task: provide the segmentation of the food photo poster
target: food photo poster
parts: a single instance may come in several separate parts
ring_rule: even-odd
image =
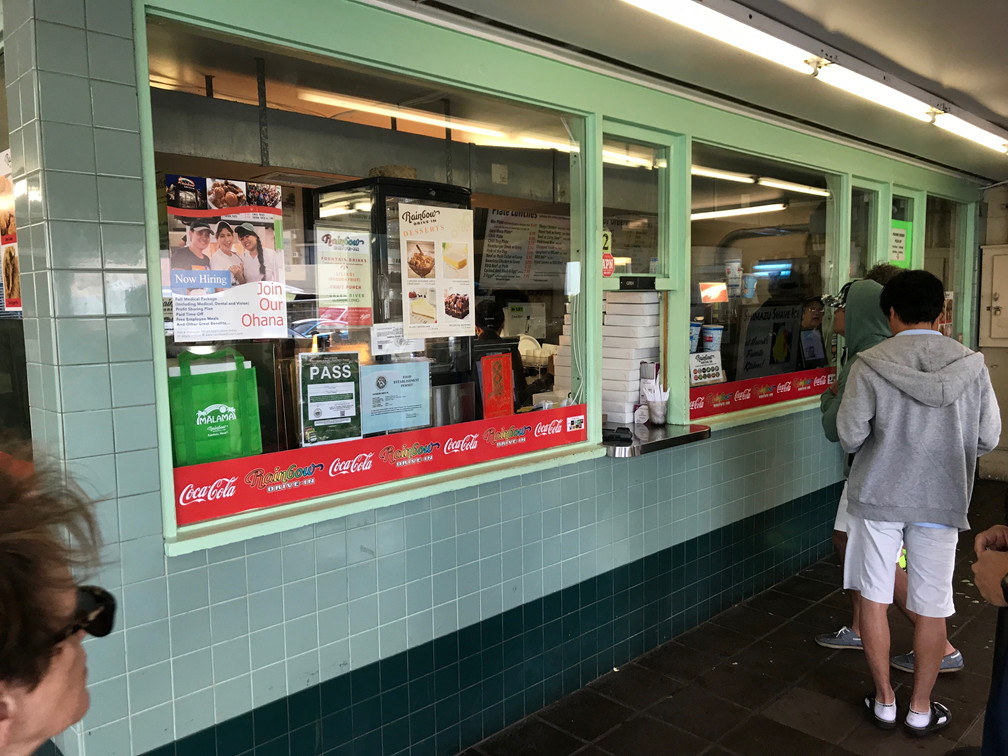
[[[475,334],[474,317],[474,272],[473,214],[471,210],[410,204],[400,208],[399,224],[401,259],[401,278],[404,306],[404,337],[470,336]]]

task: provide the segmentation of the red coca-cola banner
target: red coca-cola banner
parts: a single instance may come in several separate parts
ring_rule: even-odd
[[[734,382],[695,387],[690,389],[690,420],[811,396],[817,396],[835,382],[835,368],[821,368],[811,370]]]
[[[585,404],[493,419],[341,442],[212,463],[175,468],[176,523],[181,526],[229,516],[241,512],[275,506],[549,448],[587,440]]]

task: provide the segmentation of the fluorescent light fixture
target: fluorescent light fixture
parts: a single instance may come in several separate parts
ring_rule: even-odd
[[[701,176],[741,183],[756,184],[756,177],[750,175],[708,168],[695,165],[691,165],[691,175]]]
[[[949,113],[941,113],[935,116],[934,122],[939,128],[999,152],[1008,153],[1008,137],[988,131]]]
[[[740,216],[780,211],[784,210],[789,206],[785,202],[767,204],[723,209],[719,210],[704,211],[691,213],[690,218],[691,221],[712,219],[716,218]]]
[[[579,152],[579,146],[575,144],[563,143],[542,139],[536,137],[522,136],[519,141],[535,147],[546,149],[552,149],[570,153]]]
[[[808,61],[816,58],[814,54],[690,0],[623,0],[630,4],[705,35],[801,73],[811,74],[815,68]]]
[[[635,156],[603,148],[602,153],[603,162],[628,166],[643,167],[651,170],[655,165],[654,160]]]
[[[370,212],[372,208],[372,202],[362,201],[364,202],[358,202],[353,205],[353,210],[359,212]]]
[[[783,263],[757,263],[752,266],[754,271],[783,271],[792,269],[792,263],[788,262]]]
[[[507,134],[490,126],[458,119],[452,119],[413,109],[403,108],[354,97],[333,95],[312,90],[299,90],[298,97],[305,101],[353,111],[360,111],[453,130],[493,137],[504,138]]]
[[[325,207],[320,209],[319,214],[320,218],[324,218],[353,213],[354,210],[345,206],[333,206],[331,207]]]
[[[933,107],[924,102],[901,92],[888,85],[867,77],[837,64],[828,62],[819,68],[815,75],[817,79],[859,97],[924,122],[931,122]]]
[[[825,197],[829,197],[830,193],[828,190],[810,186],[798,184],[777,179],[760,177],[757,181],[759,185],[812,195]]]

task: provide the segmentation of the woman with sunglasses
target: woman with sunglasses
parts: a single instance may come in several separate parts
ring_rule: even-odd
[[[102,637],[112,631],[116,600],[102,588],[76,585],[71,572],[97,563],[98,533],[89,499],[54,472],[36,472],[22,459],[0,452],[0,618],[0,750],[1,756],[30,756],[50,738],[82,719],[91,702],[86,687],[86,654],[81,642],[86,633]]]

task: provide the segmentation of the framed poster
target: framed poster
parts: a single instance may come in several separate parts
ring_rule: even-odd
[[[359,354],[355,352],[305,352],[298,355],[301,444],[307,446],[336,442],[360,437],[362,433],[361,415]]]

